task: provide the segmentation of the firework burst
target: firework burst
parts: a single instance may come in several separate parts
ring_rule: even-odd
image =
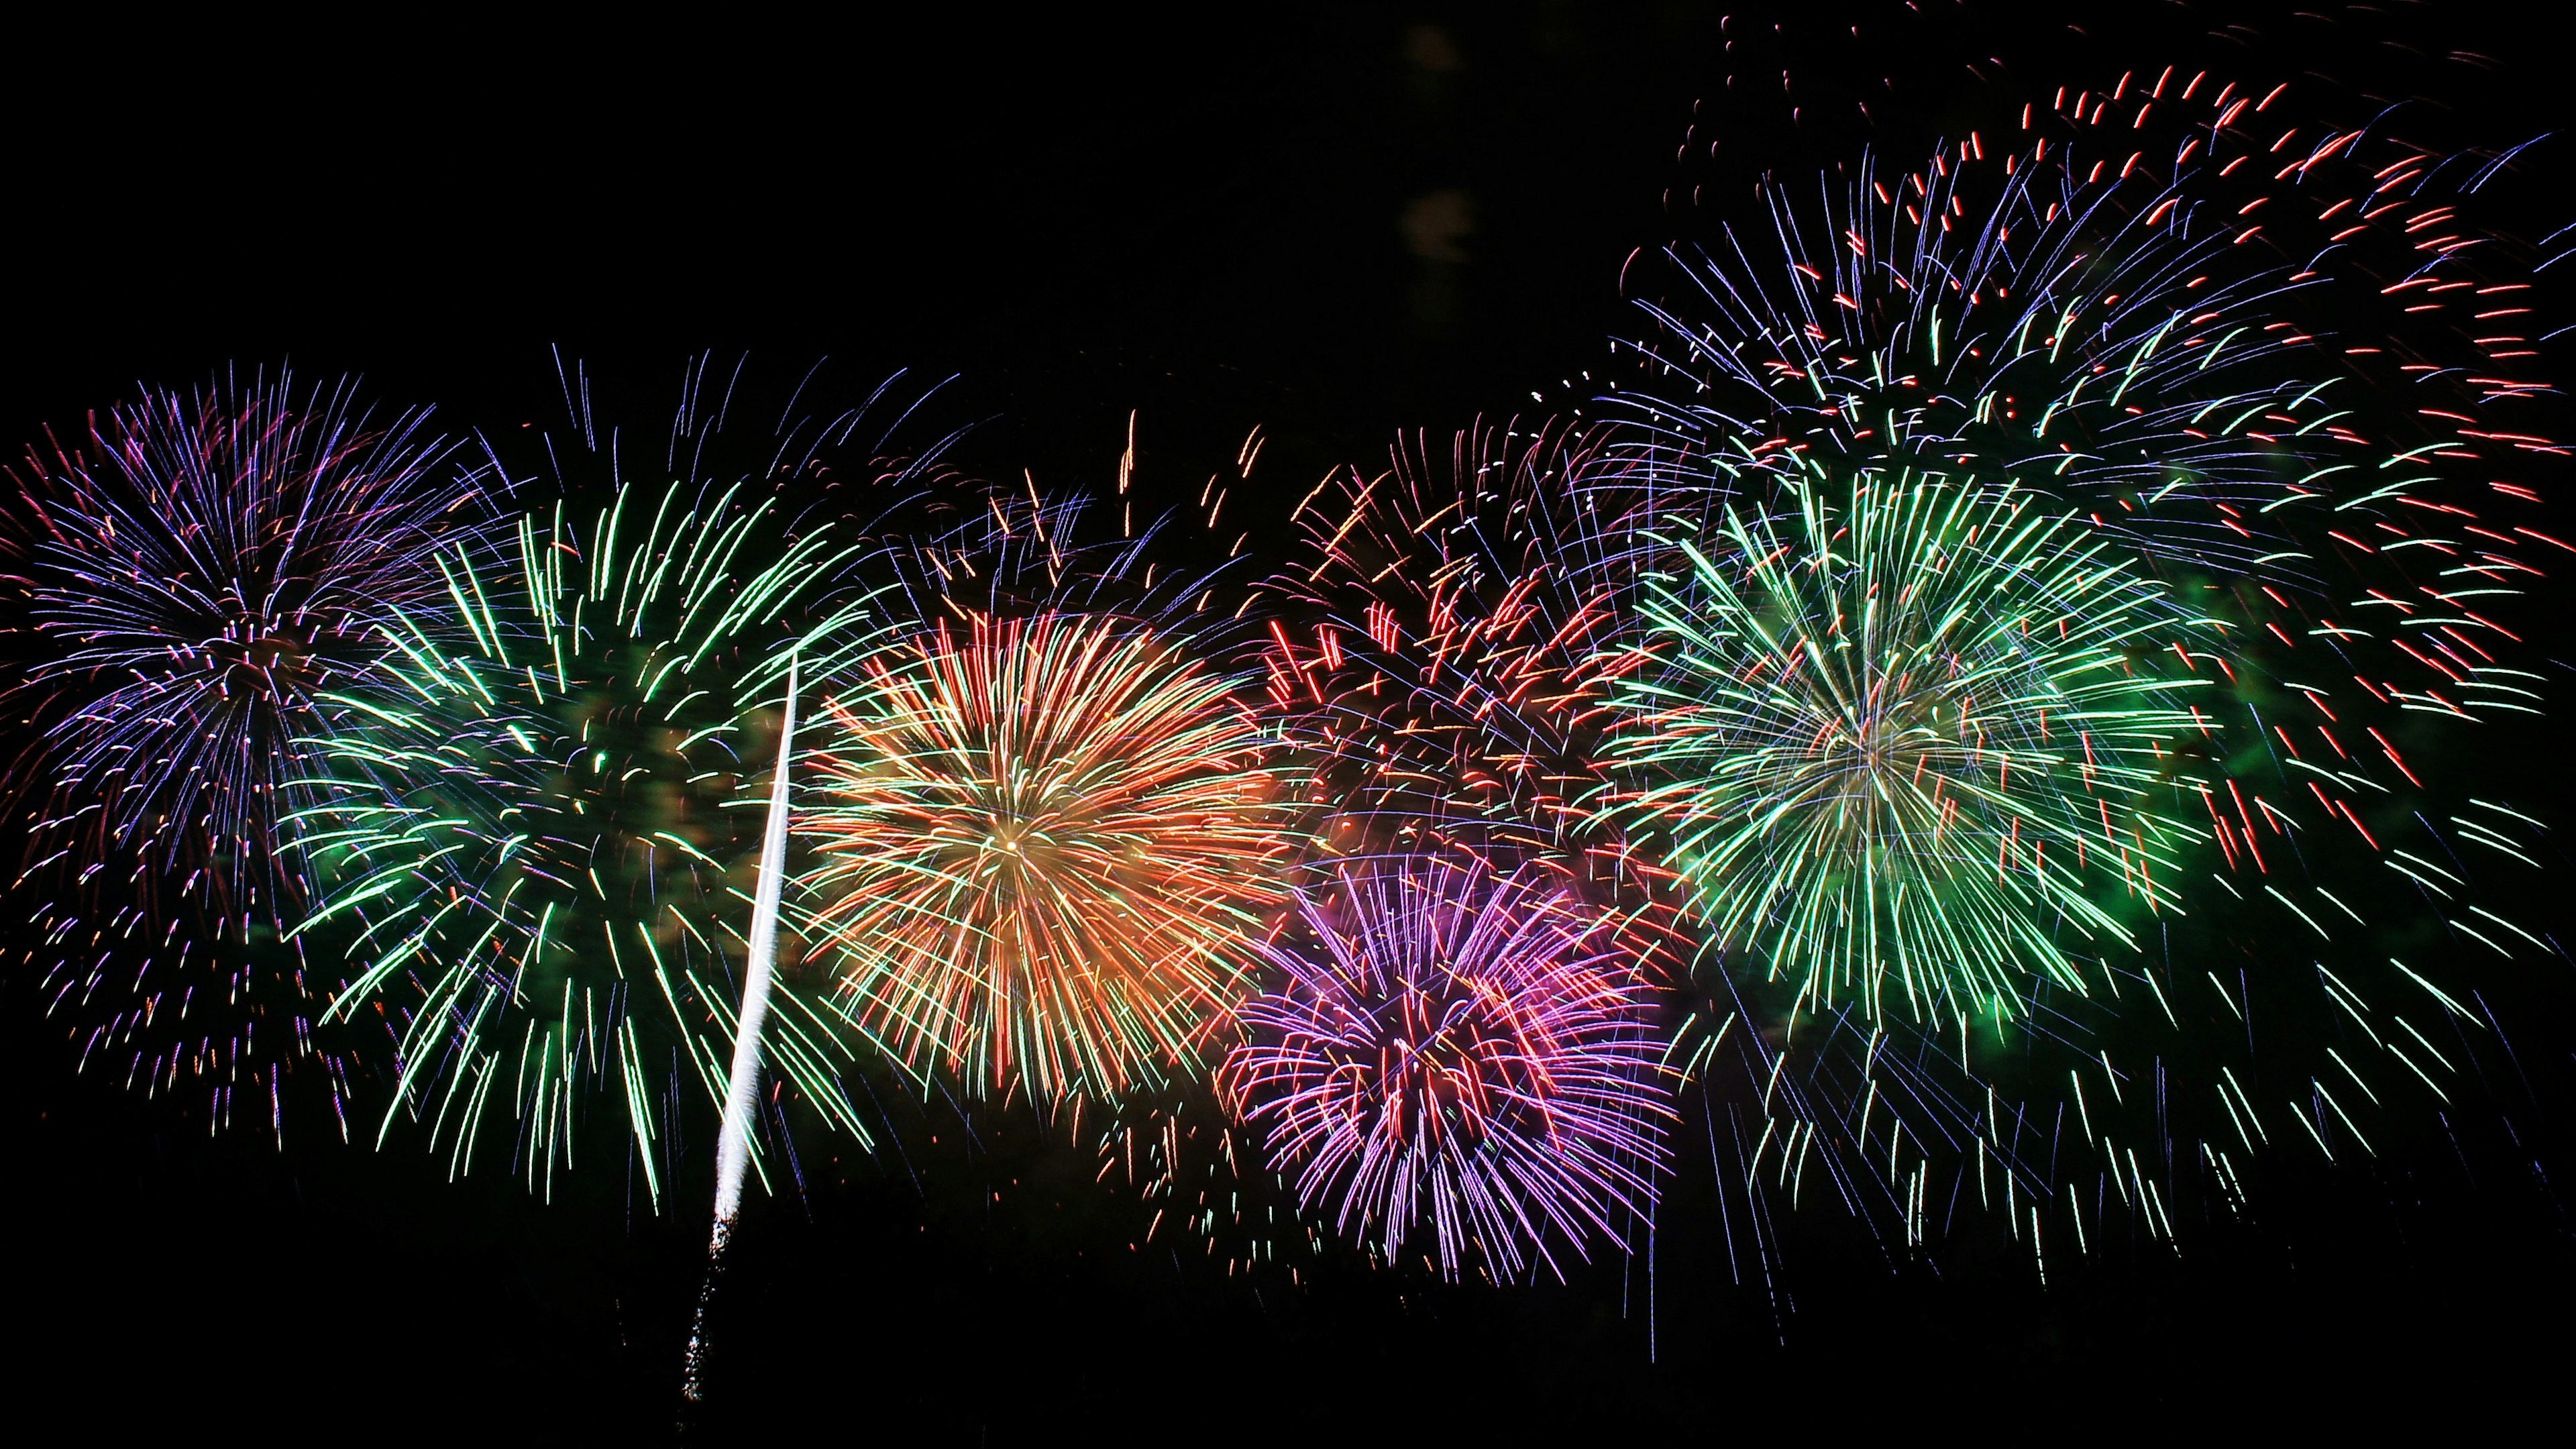
[[[1679,543],[1691,566],[1683,578],[1654,580],[1643,613],[1661,666],[1628,690],[1628,725],[1612,750],[1643,777],[1617,807],[1647,830],[1684,880],[1716,948],[1797,984],[1799,1009],[1850,1001],[1873,1021],[1893,1011],[1922,1023],[2023,1016],[2033,977],[2081,989],[2085,971],[2071,944],[2131,945],[2115,901],[2170,908],[2186,848],[2208,837],[2170,809],[2186,744],[2203,732],[2185,697],[2200,680],[2161,661],[2207,635],[2093,531],[2041,513],[2027,496],[1864,475],[1838,494],[1821,481],[1784,499],[1784,517],[1751,517],[1731,508],[1704,538]]]
[[[828,701],[814,764],[813,806],[797,823],[819,860],[807,879],[816,928],[844,977],[855,1015],[916,1068],[954,1068],[979,1091],[1114,1095],[1195,1061],[1206,1028],[1235,1002],[1265,910],[1282,898],[1278,880],[1296,849],[1297,793],[1261,720],[1237,698],[1241,681],[1198,660],[1180,635],[1125,617],[1047,612],[1024,618],[945,622],[864,663]]]
[[[410,1111],[462,1171],[497,1114],[532,1182],[574,1163],[580,1100],[597,1083],[614,1090],[649,1187],[658,1195],[681,1105],[723,1097],[764,815],[763,747],[775,748],[779,714],[770,701],[791,654],[825,663],[867,639],[864,600],[838,583],[850,552],[828,533],[782,527],[773,502],[746,489],[677,484],[665,489],[623,488],[586,520],[566,505],[523,523],[507,569],[442,554],[437,571],[471,637],[450,645],[400,613],[385,621],[388,684],[345,699],[367,722],[331,742],[320,804],[300,814],[300,846],[324,889],[305,934],[345,943],[358,970],[332,1010],[381,1016],[394,1041],[399,1090],[384,1129]],[[769,1061],[837,1123],[865,1133],[835,1074],[851,1050],[847,1026],[792,982],[781,983],[765,1046]]]
[[[2325,514],[2395,515],[2410,500],[2484,508],[2514,495],[2456,483],[2455,461],[2508,458],[2518,444],[2549,444],[2503,420],[2540,388],[2509,375],[2534,353],[2509,319],[2531,310],[2509,248],[2459,215],[2498,165],[2427,153],[2363,127],[2303,127],[2283,116],[2282,94],[2171,71],[2021,109],[2019,126],[1947,143],[1909,172],[1867,155],[1804,186],[1764,186],[1765,224],[1662,255],[1660,294],[1639,299],[1648,329],[1623,347],[1644,369],[1624,401],[1649,453],[1741,474],[1802,454],[1863,468],[2005,475],[2064,500],[2146,556],[2303,592],[2332,572]]]
[[[435,633],[443,594],[427,558],[440,548],[470,552],[492,509],[479,471],[449,467],[451,449],[415,411],[378,423],[344,382],[300,392],[285,373],[188,393],[155,390],[93,422],[83,443],[32,456],[21,484],[20,576],[36,651],[15,694],[39,733],[10,773],[28,823],[29,863],[16,888],[33,906],[47,997],[73,1020],[83,1054],[124,1053],[135,1081],[174,1088],[182,1071],[211,1080],[220,1121],[244,1085],[268,1099],[260,1115],[280,1124],[279,1070],[314,1051],[304,961],[278,940],[304,904],[300,881],[278,858],[278,825],[313,754],[348,723],[334,696],[372,677],[386,650],[374,621],[407,612]],[[335,1104],[347,1088],[341,1062],[328,1061]]]
[[[1273,581],[1272,592],[1297,624],[1275,623],[1269,641],[1270,705],[1326,770],[1326,792],[1338,812],[1324,838],[1340,852],[1418,847],[1427,832],[1484,851],[1538,851],[1576,859],[1605,843],[1582,802],[1600,782],[1600,747],[1617,681],[1645,658],[1632,644],[1634,537],[1646,504],[1605,452],[1602,432],[1560,422],[1514,423],[1459,432],[1442,450],[1420,435],[1400,442],[1385,473],[1330,478],[1297,510],[1303,531],[1296,561]],[[1615,874],[1616,849],[1602,850],[1599,875]]]
[[[2196,799],[2156,819],[2215,848],[2151,854],[2159,911],[2145,951],[2102,953],[2084,991],[2048,970],[2026,976],[2027,1061],[1999,1076],[1927,1026],[1826,996],[1811,1025],[1733,1034],[1749,1119],[1733,1169],[1750,1196],[1766,1174],[1787,1190],[1821,1159],[1846,1203],[1923,1238],[1940,1162],[2035,1246],[2043,1210],[2080,1245],[2110,1204],[2162,1237],[2187,1196],[2217,1213],[2239,1205],[2242,1161],[2275,1144],[2310,1143],[2330,1158],[2371,1151],[2369,1116],[2440,1110],[2463,1089],[2459,1057],[2491,1030],[2468,1006],[2471,949],[2519,954],[2540,942],[2473,900],[2472,846],[2528,861],[2535,820],[2462,793],[2442,758],[2447,733],[2537,707],[2536,678],[2516,668],[2511,597],[2549,539],[2516,514],[2539,494],[2495,478],[2559,447],[2515,415],[2531,403],[2530,252],[2474,222],[2479,190],[2510,157],[2444,157],[2363,126],[2303,125],[2274,89],[2147,67],[2097,89],[2072,87],[1899,173],[1866,160],[1819,178],[1811,200],[1767,186],[1768,221],[1675,262],[1615,399],[1635,425],[1628,456],[1669,492],[1708,498],[1674,514],[1796,515],[1819,478],[1925,482],[2023,497],[2105,543],[2104,566],[2165,591],[2186,634],[2152,665],[2179,693]],[[1729,978],[1691,1053],[1777,1011]],[[2287,932],[2310,939],[2312,952],[2214,969]],[[2073,902],[2031,897],[2038,919],[2082,919]],[[2051,833],[2050,869],[2085,863]],[[1746,860],[1773,846],[1737,833]]]
[[[1586,905],[1545,871],[1529,867],[1501,877],[1482,865],[1419,860],[1350,862],[1324,888],[1300,890],[1296,932],[1264,948],[1284,980],[1240,1011],[1246,1040],[1226,1057],[1219,1082],[1234,1109],[1265,1132],[1275,1166],[1294,1175],[1301,1201],[1392,1261],[1417,1246],[1451,1279],[1470,1261],[1505,1279],[1537,1263],[1561,1274],[1560,1251],[1584,1255],[1595,1238],[1617,1243],[1652,1210],[1668,1112],[1655,1063],[1662,1047],[1646,1023],[1646,991],[1613,915]]]

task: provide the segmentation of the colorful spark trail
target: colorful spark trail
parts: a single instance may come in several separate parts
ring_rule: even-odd
[[[1328,846],[1343,853],[1419,846],[1425,838],[1452,839],[1478,850],[1553,853],[1605,879],[1621,873],[1620,855],[1593,827],[1585,799],[1602,781],[1600,748],[1617,682],[1646,658],[1633,647],[1635,530],[1645,505],[1605,449],[1605,433],[1560,422],[1518,422],[1458,433],[1443,450],[1421,436],[1400,441],[1388,471],[1372,478],[1342,471],[1301,502],[1299,551],[1270,586],[1292,617],[1274,626],[1268,653],[1271,705],[1325,768],[1338,817],[1325,828]]]
[[[387,685],[339,700],[368,723],[330,743],[332,773],[311,782],[323,801],[299,813],[300,848],[324,888],[304,935],[346,946],[359,972],[333,1002],[334,1015],[379,1014],[394,1038],[400,1072],[379,1140],[406,1114],[423,1119],[457,1171],[469,1166],[495,1108],[512,1121],[516,1160],[533,1184],[574,1163],[581,1098],[596,1084],[613,1089],[648,1188],[658,1197],[667,1169],[668,1111],[723,1101],[767,784],[754,764],[779,727],[771,697],[791,651],[827,661],[869,639],[865,599],[841,581],[852,551],[823,530],[783,535],[772,504],[747,490],[678,484],[662,490],[623,488],[585,520],[568,505],[524,523],[506,571],[443,555],[438,569],[472,637],[451,646],[404,615],[388,621]],[[765,1056],[833,1122],[867,1135],[836,1074],[854,1051],[852,1030],[814,993],[780,982]]]
[[[574,431],[528,435],[609,466],[537,502],[493,452],[465,462],[412,411],[373,422],[346,384],[296,391],[284,376],[143,396],[26,463],[7,519],[18,739],[5,797],[26,830],[15,957],[88,1065],[287,1133],[290,1083],[417,1131],[457,1174],[502,1155],[533,1189],[605,1158],[600,1112],[653,1207],[716,1146],[717,1262],[749,1182],[802,1167],[791,1120],[893,1142],[863,1077],[963,1122],[1087,1157],[1153,1246],[1232,1270],[1317,1263],[1336,1239],[1378,1264],[1520,1284],[1673,1227],[1667,1128],[1702,1113],[1723,1234],[1823,1197],[1908,1254],[1968,1229],[2046,1255],[2121,1240],[2163,1245],[2249,1205],[2284,1156],[2329,1167],[2458,1136],[2523,1077],[2508,999],[2563,949],[2546,922],[2549,617],[2526,596],[2567,541],[2543,511],[2572,447],[2553,434],[2551,242],[2520,242],[2495,199],[2519,152],[2447,150],[2415,116],[2159,61],[2029,90],[2009,66],[1915,113],[1832,139],[1790,90],[1794,28],[1751,39],[1719,22],[1719,54],[1776,53],[1790,164],[1725,173],[1746,100],[1692,113],[1665,213],[1691,238],[1628,256],[1624,328],[1521,416],[1401,433],[1385,460],[1250,490],[1260,431],[1140,530],[1135,418],[1111,493],[972,478],[941,445],[851,488],[830,473],[860,415],[782,423],[760,467],[704,468],[736,386],[694,363],[659,472],[636,484],[571,376]]]
[[[1236,698],[1240,682],[1194,659],[1181,638],[1124,618],[1045,612],[1031,618],[940,625],[864,665],[829,695],[815,745],[813,804],[796,826],[820,858],[805,880],[821,945],[845,980],[854,1015],[915,1068],[953,1068],[977,1091],[1112,1095],[1190,1067],[1208,1026],[1232,1005],[1296,841],[1297,789],[1260,719]]]
[[[1562,1277],[1564,1252],[1586,1257],[1595,1239],[1622,1248],[1653,1210],[1669,1112],[1657,1060],[1663,1048],[1646,1021],[1647,992],[1612,914],[1587,905],[1536,867],[1499,877],[1480,864],[1383,858],[1342,864],[1328,883],[1298,891],[1296,931],[1264,948],[1283,979],[1240,1011],[1246,1039],[1227,1056],[1219,1081],[1234,1110],[1265,1131],[1275,1167],[1293,1174],[1303,1203],[1393,1263],[1417,1251],[1453,1280],[1469,1266],[1504,1281],[1540,1264]]]
[[[2372,1151],[2370,1119],[2446,1108],[2492,1027],[2471,1013],[2473,961],[2426,959],[2426,929],[2514,957],[2540,940],[2485,906],[2462,852],[2533,861],[2531,815],[2468,795],[2450,755],[2473,724],[2537,708],[2537,676],[2520,665],[2514,598],[2549,538],[2521,519],[2540,495],[2507,477],[2564,448],[2508,417],[2546,391],[2526,376],[2534,253],[2476,223],[2480,191],[2510,157],[2447,157],[2364,124],[2319,126],[2293,114],[2295,90],[2150,67],[2019,110],[2019,122],[1954,138],[1910,173],[1864,158],[1803,184],[1765,186],[1768,218],[1643,269],[1647,323],[1609,400],[1632,423],[1629,458],[1669,498],[1704,495],[1672,515],[1782,512],[1818,478],[1926,479],[2029,494],[2087,526],[2114,568],[2161,587],[2198,622],[2156,668],[2195,676],[2192,821],[2165,822],[2216,847],[2151,862],[2163,901],[2150,951],[2104,957],[2095,991],[2037,977],[2026,1015],[2035,1057],[2007,1083],[1974,1062],[1967,1040],[1832,1004],[1774,1042],[1758,1031],[1731,1037],[1751,1116],[1730,1171],[1749,1193],[1772,1171],[1785,1188],[1819,1149],[1845,1203],[1922,1241],[1937,1168],[2034,1243],[2043,1208],[2081,1245],[2113,1206],[2167,1238],[2180,1198],[2234,1211],[2245,1157],[2295,1141],[2333,1158]],[[1781,1008],[1729,979],[1683,1054],[1698,1064],[1729,1022],[1771,1020]],[[2257,970],[2212,969],[2286,933],[2314,948]]]
[[[124,1055],[128,1080],[157,1092],[176,1088],[184,1072],[211,1090],[214,1123],[232,1120],[243,1091],[258,1101],[249,1114],[283,1132],[280,1074],[315,1056],[319,994],[303,955],[279,942],[306,902],[296,871],[279,860],[278,825],[313,754],[349,723],[331,696],[373,677],[386,650],[372,623],[390,612],[412,612],[433,633],[445,598],[426,559],[439,548],[472,553],[496,503],[417,410],[377,421],[345,381],[299,390],[285,372],[183,392],[154,390],[93,420],[85,440],[29,456],[14,545],[38,650],[12,694],[35,731],[10,771],[10,790],[28,823],[28,863],[13,885],[45,947],[38,966],[51,1008],[69,1020],[83,1058]],[[335,1109],[348,1093],[347,1064],[326,1046],[318,1059]]]
[[[1715,950],[1798,988],[1792,1013],[1853,1003],[1870,1022],[1891,1014],[1958,1030],[1981,1015],[1998,1023],[2027,1014],[2034,978],[2085,990],[2084,952],[2134,947],[2127,916],[2170,906],[2191,848],[2209,838],[2175,808],[2195,788],[2188,756],[2206,730],[2188,704],[2200,679],[2162,660],[2213,637],[2092,530],[2044,513],[2027,494],[1956,487],[1939,479],[1865,474],[1840,485],[1821,478],[1780,500],[1781,517],[1751,517],[1733,508],[1678,545],[1691,571],[1652,582],[1642,611],[1659,666],[1629,686],[1613,751],[1638,781],[1612,798],[1683,877]]]

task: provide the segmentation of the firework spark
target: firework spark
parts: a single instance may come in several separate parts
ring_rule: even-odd
[[[1812,201],[1766,186],[1769,216],[1700,253],[1678,251],[1612,402],[1632,421],[1631,458],[1672,494],[1700,490],[1705,515],[1795,513],[1821,477],[2033,494],[2112,545],[2104,563],[2164,589],[2197,624],[2151,665],[2184,694],[2195,800],[2164,826],[2213,843],[2189,860],[2131,834],[2156,895],[2128,871],[2111,901],[2190,898],[2190,918],[2162,908],[2146,951],[2102,954],[2085,992],[2046,971],[2026,975],[2025,1043],[2059,1067],[2005,1089],[1971,1059],[1968,1041],[1850,999],[1808,999],[1814,1025],[1732,1035],[1751,1115],[1734,1169],[1749,1195],[1768,1172],[1793,1195],[1810,1158],[1825,1162],[1843,1200],[1924,1236],[1938,1160],[2035,1246],[2043,1206],[2080,1246],[2109,1203],[2163,1237],[2186,1193],[2234,1208],[2240,1162],[2268,1143],[2311,1143],[2329,1157],[2371,1150],[2367,1114],[2442,1108],[2462,1086],[2454,1048],[2486,1034],[2456,977],[2478,941],[2511,956],[2538,941],[2470,900],[2469,845],[2527,860],[2532,818],[2459,792],[2439,732],[2538,707],[2536,678],[2517,667],[2511,597],[2551,539],[2521,515],[2539,493],[2495,478],[2559,448],[2529,421],[2533,255],[2475,221],[2481,188],[2507,160],[2442,157],[2365,125],[2314,125],[2281,103],[2288,89],[2149,67],[2099,87],[2070,86],[1900,172],[1863,160],[1819,177]],[[1685,1056],[1780,1007],[1729,977]],[[2082,869],[2060,834],[2026,815],[1991,847]],[[2316,947],[2257,970],[2210,969],[2287,929]],[[2047,919],[2082,914],[2026,878],[1996,882]],[[2427,929],[2458,941],[2453,961],[2429,976],[2420,944]],[[1737,833],[1743,860],[1775,849]],[[1761,945],[1757,905],[1734,905]]]
[[[1388,472],[1369,479],[1351,471],[1328,481],[1300,506],[1300,552],[1271,587],[1301,621],[1276,626],[1269,641],[1270,705],[1325,769],[1337,816],[1325,840],[1342,853],[1418,847],[1427,831],[1480,851],[1538,851],[1577,860],[1604,843],[1582,801],[1600,782],[1600,747],[1617,681],[1646,657],[1632,647],[1634,539],[1644,501],[1626,491],[1600,431],[1547,421],[1460,432],[1442,456],[1422,437],[1398,445]],[[1594,861],[1616,867],[1615,849]]]
[[[517,1156],[533,1182],[573,1163],[579,1100],[593,1083],[614,1084],[646,1183],[658,1197],[677,1098],[722,1103],[762,833],[760,751],[780,727],[771,692],[790,651],[825,659],[868,638],[864,598],[837,584],[850,554],[823,530],[781,536],[773,504],[744,490],[622,488],[584,524],[565,506],[523,524],[507,571],[443,554],[437,568],[472,637],[451,647],[400,614],[387,621],[389,685],[345,698],[368,722],[331,742],[321,804],[300,813],[301,845],[325,891],[304,933],[345,942],[359,971],[332,1007],[340,1015],[389,1008],[400,1073],[385,1132],[405,1110],[424,1118],[458,1171],[470,1164],[496,1101],[516,1120]],[[781,982],[764,1054],[832,1119],[865,1135],[835,1073],[851,1051],[847,1025],[791,982]]]
[[[711,1223],[708,1268],[684,1356],[683,1399],[693,1403],[702,1400],[707,1356],[707,1319],[739,1213],[758,1115],[757,1095],[765,1046],[765,1026],[774,992],[786,862],[796,724],[798,671],[791,655],[768,799],[764,815],[745,970],[716,1153],[716,1188]]]
[[[2208,837],[2169,809],[2185,742],[2203,733],[2184,698],[2200,679],[2157,662],[2205,634],[2091,530],[2040,513],[2027,496],[1864,475],[1837,496],[1824,483],[1792,493],[1778,519],[1729,510],[1704,539],[1681,541],[1690,574],[1651,583],[1644,614],[1662,666],[1628,692],[1629,726],[1612,748],[1644,777],[1618,807],[1649,830],[1681,874],[1720,952],[1750,956],[1766,974],[1798,983],[1799,1007],[1854,1000],[1871,1020],[1893,1011],[1931,1023],[2023,1016],[2033,976],[2082,989],[2083,968],[2063,939],[2131,945],[2113,899],[2169,909],[2186,848]]]
[[[1246,1040],[1226,1057],[1219,1080],[1233,1108],[1266,1132],[1275,1165],[1295,1174],[1300,1200],[1393,1261],[1426,1237],[1441,1274],[1455,1279],[1470,1260],[1507,1279],[1540,1262],[1562,1276],[1561,1250],[1583,1255],[1596,1236],[1616,1244],[1653,1209],[1667,1110],[1656,1063],[1661,1047],[1645,1021],[1646,991],[1612,915],[1589,906],[1535,866],[1499,877],[1480,863],[1380,860],[1343,865],[1328,888],[1298,891],[1298,934],[1264,948],[1285,980],[1241,1009]]]
[[[304,961],[277,942],[304,904],[300,881],[278,858],[278,823],[312,754],[347,723],[331,696],[371,676],[385,652],[373,621],[408,611],[433,632],[443,595],[427,557],[441,548],[471,551],[492,507],[479,472],[450,466],[451,446],[428,431],[425,411],[376,421],[346,381],[299,391],[283,372],[188,393],[155,390],[93,422],[82,444],[32,456],[21,484],[21,577],[37,650],[15,695],[40,732],[9,776],[29,818],[29,864],[16,883],[46,944],[45,994],[77,1023],[83,1054],[123,1052],[137,1082],[172,1088],[184,1068],[212,1082],[219,1122],[243,1086],[266,1098],[259,1115],[279,1125],[278,1072],[314,1051]],[[342,1063],[327,1061],[335,1105],[347,1089]]]
[[[1149,1214],[1131,1240],[1137,1249],[1189,1242],[1182,1255],[1222,1263],[1228,1277],[1283,1276],[1300,1284],[1327,1242],[1309,1215],[1300,1209],[1293,1185],[1270,1164],[1260,1132],[1229,1112],[1206,1081],[1189,1081],[1155,1094],[1137,1093],[1107,1105],[1107,1116],[1091,1139],[1101,1182],[1133,1192]]]
[[[1764,186],[1765,223],[1662,256],[1662,295],[1639,298],[1648,330],[1622,347],[1643,369],[1617,397],[1652,455],[1743,476],[1803,455],[1855,467],[2009,476],[2083,511],[2142,555],[2300,590],[2323,579],[2328,534],[2357,509],[2395,515],[2401,498],[2482,509],[2512,495],[2456,486],[2450,460],[2509,459],[2517,444],[2551,445],[2503,419],[2536,389],[2509,376],[2531,353],[2508,319],[2531,310],[2507,250],[2457,214],[2494,167],[2475,168],[2357,128],[2282,126],[2281,94],[2172,71],[2022,109],[2018,132],[1970,133],[1903,172],[1869,156],[1801,186]],[[2428,249],[2424,226],[2454,229]]]
[[[953,1067],[977,1089],[1113,1095],[1193,1062],[1207,1027],[1235,1002],[1264,911],[1280,899],[1278,879],[1295,850],[1296,789],[1260,719],[1238,699],[1240,681],[1202,663],[1167,630],[1113,616],[1041,612],[1037,617],[940,625],[865,663],[827,701],[809,808],[796,826],[821,857],[805,881],[825,950],[845,978],[855,1015],[915,1068]]]

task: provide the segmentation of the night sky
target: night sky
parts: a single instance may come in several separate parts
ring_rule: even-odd
[[[1768,12],[1719,4],[1233,7],[1097,23],[990,13],[832,25],[651,15],[564,29],[537,16],[314,36],[299,22],[209,19],[143,38],[140,18],[73,36],[17,35],[1,110],[12,206],[0,410],[10,451],[150,383],[186,387],[229,364],[364,375],[370,397],[498,438],[560,417],[556,359],[581,361],[610,411],[652,431],[702,356],[767,404],[827,357],[826,388],[857,396],[900,368],[922,439],[966,428],[954,458],[984,475],[1097,485],[1113,475],[1132,411],[1147,490],[1192,493],[1258,423],[1271,440],[1249,509],[1272,520],[1331,466],[1378,461],[1398,428],[1449,429],[1581,393],[1622,318],[1621,266],[1635,247],[1708,234],[1766,168],[1813,171],[1872,143],[1903,156],[2031,89],[2182,59],[2364,95],[2421,97],[2429,130],[2513,143],[2555,124],[2561,92],[2540,45],[2472,5],[2308,6],[2132,4],[2052,10],[1819,1]],[[1653,1261],[1597,1262],[1565,1284],[1495,1291],[1329,1259],[1297,1290],[1131,1246],[1145,1210],[1095,1181],[1096,1157],[1027,1114],[891,1105],[903,1149],[869,1159],[844,1138],[807,1144],[803,1192],[752,1203],[723,1301],[706,1438],[789,1430],[923,1442],[1512,1440],[1542,1428],[1694,1435],[1891,1429],[2079,1437],[2138,1423],[2230,1427],[2241,1413],[2366,1419],[2401,1405],[2463,1415],[2541,1401],[2565,1369],[2562,1303],[2576,1279],[2561,1199],[2571,996],[2564,959],[2518,989],[2517,1064],[2476,1125],[2332,1172],[2280,1157],[2246,1221],[2055,1266],[2043,1292],[2012,1245],[1966,1238],[1933,1260],[1903,1260],[1828,1207],[1799,1214],[1770,1273],[1730,1255],[1686,1124]],[[0,1151],[12,1189],[10,1412],[117,1440],[155,1430],[313,1441],[651,1442],[670,1432],[680,1344],[703,1264],[705,1160],[658,1219],[614,1164],[587,1166],[542,1203],[497,1165],[457,1183],[414,1142],[344,1148],[324,1122],[209,1135],[201,1103],[143,1100],[103,1073],[76,1077],[64,1033],[14,980],[0,1000]],[[2518,799],[2570,819],[2555,729],[2535,726],[2494,752]],[[1696,105],[1731,118],[1721,162],[1675,162]],[[2524,913],[2566,939],[2564,896],[2538,888]]]

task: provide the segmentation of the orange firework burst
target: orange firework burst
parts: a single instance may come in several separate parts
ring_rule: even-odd
[[[1024,1087],[1034,1096],[1112,1095],[1194,1063],[1205,1028],[1235,1003],[1265,911],[1285,899],[1278,881],[1295,848],[1296,794],[1256,716],[1237,697],[1237,681],[1195,659],[1169,634],[1126,619],[1049,612],[1026,619],[941,627],[868,664],[828,708],[832,738],[817,754],[817,785],[797,827],[822,855],[805,880],[824,956],[836,956],[861,1020],[914,1068],[951,1067],[976,1089]]]

